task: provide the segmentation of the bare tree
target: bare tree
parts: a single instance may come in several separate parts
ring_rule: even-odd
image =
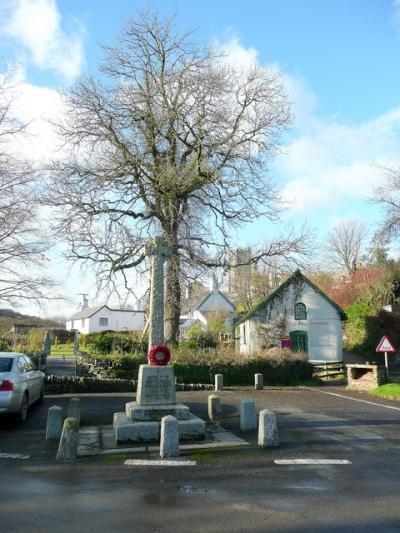
[[[400,173],[399,169],[395,169],[385,168],[386,180],[384,184],[376,189],[374,195],[373,202],[379,204],[383,207],[384,217],[379,232],[379,238],[386,240],[392,238],[397,239],[400,235]]]
[[[48,244],[42,234],[37,219],[37,204],[35,200],[34,172],[30,164],[20,159],[15,153],[14,148],[20,137],[24,132],[24,125],[12,117],[12,106],[14,98],[15,89],[7,80],[6,75],[0,75],[0,233],[0,302],[14,305],[18,305],[24,300],[33,300],[40,301],[44,298],[50,298],[47,289],[53,285],[52,281],[46,276],[40,273],[45,260],[44,252],[48,249]]]
[[[343,222],[337,225],[328,236],[326,248],[328,253],[328,257],[333,264],[344,270],[350,275],[354,274],[358,269],[360,265],[364,242],[366,237],[366,229],[359,221],[354,220]]]
[[[153,234],[163,235],[175,252],[166,264],[166,337],[175,341],[180,315],[180,280],[185,267],[195,268],[218,266],[229,267],[231,232],[242,224],[264,216],[275,220],[278,214],[277,197],[268,175],[267,165],[278,144],[278,136],[290,120],[290,110],[277,72],[265,70],[256,66],[243,70],[236,70],[210,48],[199,49],[190,42],[190,34],[176,34],[173,18],[166,21],[146,13],[128,22],[112,46],[104,46],[105,58],[101,68],[102,78],[84,77],[65,95],[66,115],[58,128],[70,155],[50,167],[52,180],[47,201],[59,208],[56,229],[69,242],[70,258],[94,263],[100,282],[113,280],[112,274],[121,273],[128,284],[126,271],[144,261],[143,245]],[[293,243],[279,243],[269,251],[274,254],[285,254],[302,240]],[[266,251],[259,249],[258,256],[266,256]]]

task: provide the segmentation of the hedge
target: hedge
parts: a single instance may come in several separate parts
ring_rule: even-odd
[[[88,377],[78,377],[46,375],[45,378],[45,386],[46,394],[78,393],[109,392],[134,392],[136,389],[136,383],[132,380],[114,379],[100,379]]]
[[[311,379],[313,374],[313,366],[306,360],[289,358],[278,360],[273,358],[257,357],[241,363],[236,362],[214,361],[195,363],[173,361],[172,365],[174,369],[176,378],[179,383],[194,383],[213,384],[215,374],[223,374],[225,384],[229,386],[238,385],[250,385],[254,383],[254,373],[263,373],[265,383],[269,384],[294,385]],[[142,357],[119,357],[105,356],[105,357],[82,355],[82,361],[87,365],[91,365],[101,377],[112,378],[129,379],[136,378],[139,366],[147,361]]]
[[[284,385],[294,385],[311,379],[313,374],[313,366],[306,361],[296,360],[275,361],[260,357],[252,359],[242,364],[219,362],[204,364],[185,363],[173,362],[172,364],[178,382],[187,383],[213,383],[215,374],[222,374],[224,377],[224,385],[230,386],[239,385],[252,385],[254,382],[254,374],[259,373],[263,374],[265,383],[269,384]]]
[[[136,392],[136,383],[134,380],[114,379],[103,379],[83,377],[70,377],[47,375],[45,378],[45,386],[46,394],[88,393],[95,393]],[[212,390],[215,388],[210,384],[188,383],[182,384],[176,384],[176,391],[205,390]]]

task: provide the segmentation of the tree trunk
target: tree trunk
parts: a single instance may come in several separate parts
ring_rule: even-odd
[[[179,330],[179,323],[181,308],[181,300],[180,277],[181,272],[180,263],[180,257],[177,255],[172,255],[166,263],[165,279],[166,283],[165,314],[165,324],[164,329],[166,342],[177,342]]]

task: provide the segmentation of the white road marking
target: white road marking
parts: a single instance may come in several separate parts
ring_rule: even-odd
[[[30,458],[30,455],[17,454],[5,453],[0,453],[0,459],[21,459],[25,460]]]
[[[400,407],[391,406],[373,402],[344,395],[341,394],[324,391],[319,390],[308,387],[304,387],[305,389],[324,394],[330,395],[357,402],[365,403],[371,405],[379,407],[381,407],[393,410],[400,411]]]
[[[281,460],[275,460],[274,463],[278,465],[336,465],[351,464],[351,461],[347,460],[335,459],[283,459]]]
[[[185,460],[179,461],[181,460],[141,460],[129,459],[124,462],[125,465],[130,466],[194,466],[198,463],[195,461]]]

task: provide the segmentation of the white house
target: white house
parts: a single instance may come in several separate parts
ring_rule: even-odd
[[[250,354],[264,348],[268,348],[272,346],[291,345],[292,350],[301,350],[308,353],[311,361],[343,361],[342,326],[342,321],[346,319],[345,312],[322,291],[298,270],[282,284],[270,295],[241,319],[237,324],[241,353]]]
[[[82,309],[71,316],[66,322],[66,330],[76,330],[84,334],[104,331],[108,330],[119,331],[143,331],[146,321],[144,311],[119,309],[113,309],[103,304],[98,306]]]
[[[180,334],[184,336],[187,330],[193,325],[197,323],[201,325],[206,329],[208,326],[208,321],[218,317],[225,318],[232,317],[235,312],[235,306],[219,289],[215,278],[214,276],[212,283],[212,290],[196,305],[193,308],[189,309],[186,315],[181,317],[184,320],[180,327]]]

